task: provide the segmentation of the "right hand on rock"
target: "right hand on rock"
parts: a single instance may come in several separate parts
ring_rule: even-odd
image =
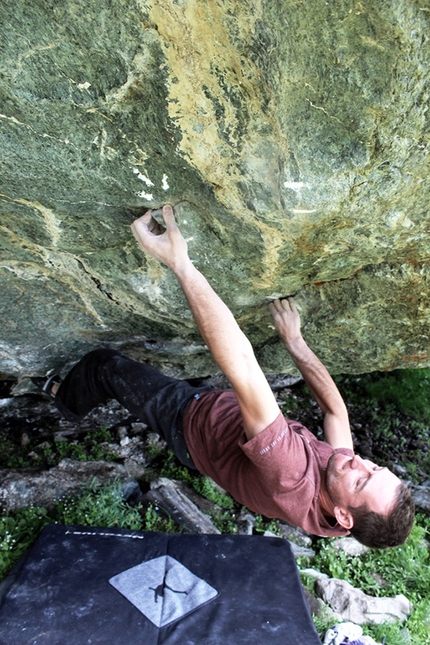
[[[142,216],[134,221],[131,226],[132,231],[142,251],[158,260],[175,271],[185,262],[189,261],[187,247],[187,243],[181,233],[176,223],[172,207],[169,205],[164,205],[162,211],[163,219],[166,226],[165,230],[152,216],[152,210],[148,211]]]

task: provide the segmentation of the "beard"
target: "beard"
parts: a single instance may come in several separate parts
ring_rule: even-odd
[[[327,464],[325,476],[325,484],[327,492],[335,505],[340,505],[342,501],[344,489],[344,485],[342,485],[342,472],[351,460],[350,450],[347,455],[339,451],[331,455]]]

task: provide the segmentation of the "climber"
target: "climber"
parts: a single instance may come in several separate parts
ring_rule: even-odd
[[[323,413],[325,441],[321,441],[297,421],[285,420],[255,356],[250,343],[237,324],[232,314],[188,257],[187,244],[176,223],[172,208],[167,204],[163,208],[164,229],[149,212],[133,222],[132,231],[142,251],[163,263],[173,271],[185,295],[199,331],[219,367],[232,384],[233,392],[214,389],[203,383],[199,386],[165,376],[145,364],[136,362],[111,349],[100,349],[89,353],[72,369],[63,381],[54,376],[44,382],[44,390],[54,396],[58,409],[70,420],[79,420],[98,404],[114,398],[159,433],[183,463],[209,476],[230,493],[238,502],[267,517],[285,520],[315,535],[336,536],[351,534],[370,547],[388,547],[403,543],[412,528],[414,507],[409,489],[390,471],[354,454],[347,409],[337,388],[328,372],[303,339],[300,329],[300,317],[292,298],[277,300],[268,305],[277,331]]]

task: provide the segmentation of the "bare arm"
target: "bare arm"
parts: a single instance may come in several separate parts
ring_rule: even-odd
[[[349,423],[348,413],[344,402],[333,380],[325,367],[304,341],[300,329],[300,318],[292,298],[287,298],[282,300],[277,300],[269,305],[274,321],[277,330],[292,358],[324,415],[324,431],[327,442],[334,448],[353,448],[352,438]]]
[[[256,359],[250,343],[237,324],[231,312],[217,295],[204,277],[194,266],[188,256],[187,245],[177,226],[170,206],[163,206],[163,216],[166,226],[165,232],[152,217],[150,211],[133,223],[131,228],[142,250],[163,263],[173,270],[185,294],[200,334],[210,350],[218,366],[231,382],[239,404],[244,422],[245,433],[248,439],[255,436],[276,419],[280,411],[269,385]]]

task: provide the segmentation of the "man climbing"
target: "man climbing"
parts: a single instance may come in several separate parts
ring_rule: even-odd
[[[176,224],[172,208],[166,204],[163,209],[165,229],[156,222],[150,210],[132,224],[132,231],[141,249],[171,269],[182,287],[200,333],[219,367],[231,383],[233,391],[216,390],[207,386],[193,387],[188,382],[170,378],[113,350],[103,349],[89,353],[71,370],[62,383],[53,377],[44,383],[44,390],[54,395],[57,407],[69,419],[78,420],[99,404],[113,397],[158,432],[183,463],[209,476],[251,510],[267,517],[283,519],[313,534],[324,536],[352,535],[368,546],[381,548],[402,544],[407,537],[413,524],[414,506],[409,489],[390,471],[354,454],[347,409],[337,388],[328,372],[301,336],[299,315],[292,298],[277,300],[269,305],[277,331],[323,413],[325,441],[320,441],[298,422],[284,419],[250,344],[231,313],[188,257],[187,244]]]

